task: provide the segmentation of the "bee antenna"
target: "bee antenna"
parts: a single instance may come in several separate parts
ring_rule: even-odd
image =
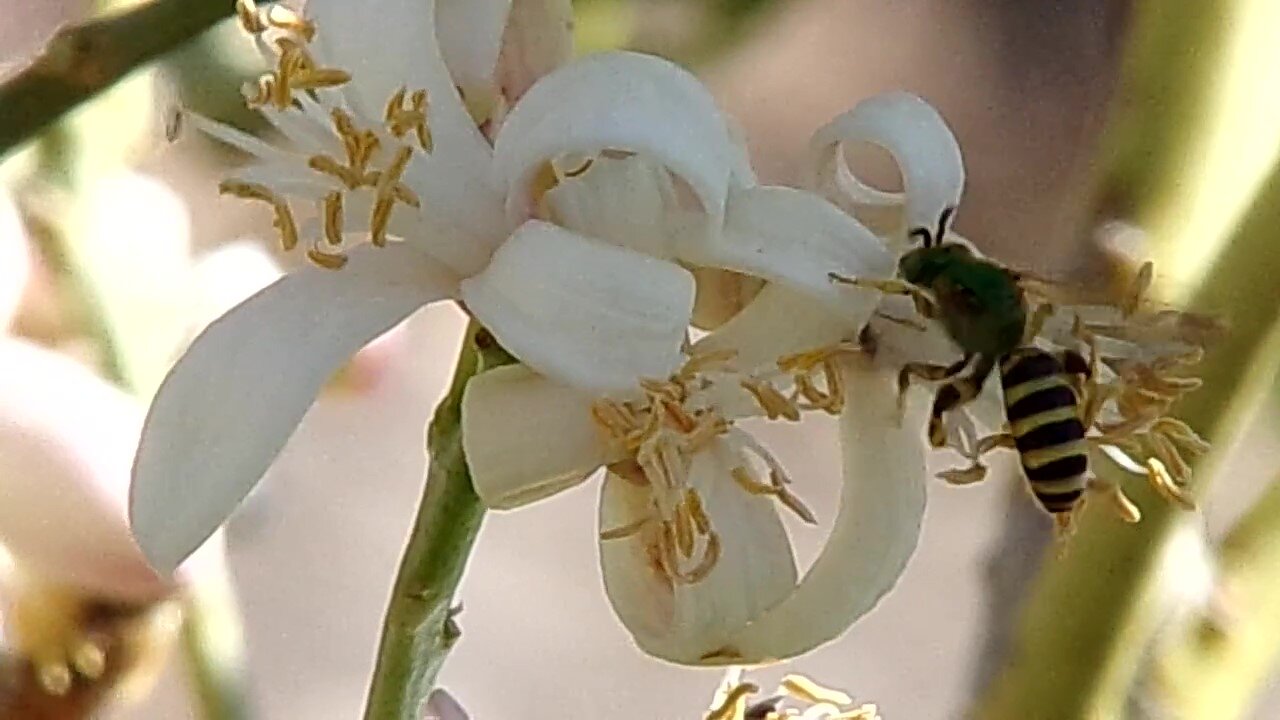
[[[911,230],[908,235],[909,239],[913,239],[917,237],[921,238],[923,247],[928,248],[933,245],[933,238],[928,228],[918,227]]]
[[[949,224],[956,210],[955,206],[948,206],[941,212],[938,222],[936,234],[936,242],[940,244],[946,232],[949,228]]]

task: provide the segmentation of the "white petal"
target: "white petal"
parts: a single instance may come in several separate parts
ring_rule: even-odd
[[[308,267],[282,278],[209,326],[195,341],[166,377],[151,407],[135,461],[130,506],[133,529],[148,557],[162,570],[170,570],[221,524],[264,473],[314,400],[322,384],[359,348],[426,303],[449,295],[454,281],[438,271],[436,265],[406,246],[364,247],[352,251],[347,267],[337,272]]]
[[[201,256],[195,263],[193,280],[198,294],[195,319],[202,328],[281,277],[284,273],[273,257],[258,242],[243,240],[224,245]]]
[[[888,277],[894,273],[894,257],[876,236],[838,208],[814,194],[792,188],[757,186],[730,190],[723,233],[688,233],[679,250],[679,257],[686,262],[735,270],[787,285],[827,304],[831,310],[869,315],[872,302],[878,300],[878,293],[853,289],[832,281],[830,274],[864,277]]]
[[[682,361],[681,349],[692,306],[694,290],[692,276],[679,266],[615,246],[608,245],[540,221],[526,222],[497,252],[487,270],[463,282],[461,298],[471,312],[515,356],[535,370],[572,387],[596,393],[633,389],[640,377],[667,377]]]
[[[442,56],[456,84],[461,86],[488,85],[492,83],[508,14],[512,6],[512,0],[437,0],[436,25]]]
[[[768,611],[733,640],[732,645],[748,663],[796,656],[837,638],[881,599],[896,583],[916,547],[925,508],[925,468],[922,432],[929,402],[917,393],[900,428],[897,424],[895,370],[868,371],[851,363],[846,376],[848,405],[841,418],[844,474],[839,513],[827,543],[792,595]]]
[[[151,601],[166,594],[171,585],[149,566],[129,532],[126,511],[130,461],[142,423],[142,407],[132,398],[65,357],[21,341],[0,340],[0,499],[0,541],[17,563],[46,580],[79,588],[99,597],[128,601]]]
[[[873,308],[864,308],[862,299],[850,303],[849,312],[834,312],[806,295],[782,285],[770,284],[765,286],[748,306],[723,325],[696,342],[691,353],[695,355],[731,349],[735,351],[735,362],[738,369],[749,370],[773,363],[781,356],[828,346],[855,336]]]
[[[495,180],[508,188],[508,215],[513,218],[527,217],[531,209],[531,180],[544,163],[564,153],[594,154],[606,148],[644,153],[668,167],[691,187],[716,225],[722,216],[730,173],[738,164],[723,118],[708,92],[696,78],[672,63],[657,57],[627,52],[612,52],[583,57],[549,74],[532,87],[507,118],[494,145]]]
[[[475,490],[487,507],[506,510],[523,505],[577,485],[605,463],[616,460],[591,415],[591,397],[539,375],[518,364],[488,371],[469,381],[462,402],[463,445]]]
[[[652,655],[681,664],[702,664],[703,658],[723,648],[746,623],[788,595],[794,589],[797,573],[789,539],[772,499],[747,493],[729,477],[730,468],[747,462],[725,442],[719,441],[693,458],[690,483],[699,493],[721,543],[720,558],[709,575],[697,583],[672,585],[656,572],[640,535],[601,541],[601,564],[607,593],[621,621],[634,636],[639,648]],[[615,476],[608,477],[601,496],[600,525],[602,530],[624,526],[642,516],[650,499],[647,491]]]
[[[585,172],[565,179],[545,195],[555,223],[582,235],[605,240],[659,258],[671,258],[673,228],[663,226],[668,210],[676,206],[675,192],[670,175],[665,168],[642,156],[633,156],[625,158],[596,158]]]
[[[482,270],[496,248],[507,236],[512,228],[503,211],[503,196],[488,181],[487,164],[475,162],[473,158],[458,153],[435,153],[429,156],[418,154],[406,169],[404,180],[424,201],[423,212],[403,213],[399,211],[393,216],[397,232],[448,266],[461,277],[468,277]]]
[[[573,58],[573,8],[570,0],[521,0],[513,5],[503,39],[497,70],[498,80],[506,99],[514,105],[537,80]]]
[[[964,183],[963,161],[956,139],[935,109],[919,97],[905,92],[892,92],[866,99],[816,132],[811,142],[816,186],[835,193],[829,199],[873,206],[905,206],[907,228],[934,228],[943,209],[958,206]],[[904,193],[885,192],[868,186],[857,178],[844,159],[842,145],[854,142],[872,143],[889,151],[897,163],[903,180]]]
[[[305,13],[318,26],[315,44],[320,61],[352,73],[352,80],[344,89],[366,117],[381,118],[386,101],[401,87],[413,90],[425,89],[429,96],[428,120],[438,152],[459,152],[477,157],[488,157],[488,144],[466,111],[441,53],[435,26],[436,0],[384,0],[371,4],[338,0],[308,0]]]

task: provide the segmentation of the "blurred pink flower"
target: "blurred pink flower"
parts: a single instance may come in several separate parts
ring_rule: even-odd
[[[127,518],[127,498],[132,456],[141,428],[142,408],[135,400],[64,356],[17,339],[0,339],[0,541],[8,551],[18,574],[83,592],[86,597],[141,604],[158,601],[174,591],[174,582],[156,572],[147,562],[130,533]],[[220,561],[221,541],[215,538],[179,572],[188,573],[196,566]]]

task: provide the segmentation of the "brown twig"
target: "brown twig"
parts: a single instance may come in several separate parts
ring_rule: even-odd
[[[56,32],[39,55],[26,66],[0,83],[0,158],[78,105],[117,82],[133,70],[190,40],[233,12],[234,4],[229,0],[154,0],[134,8],[100,17],[81,24],[65,26]]]

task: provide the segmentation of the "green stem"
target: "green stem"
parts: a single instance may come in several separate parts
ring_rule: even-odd
[[[233,12],[232,0],[153,0],[142,5],[61,29],[50,40],[42,52],[29,65],[0,84],[0,108],[4,108],[0,126],[0,158],[75,107],[109,87],[133,70],[190,40]]]
[[[454,620],[453,599],[485,512],[473,488],[462,447],[461,402],[468,381],[480,372],[515,361],[473,322],[460,352],[451,388],[438,407],[428,430],[429,458],[423,497],[404,553],[386,613],[378,655],[365,710],[365,720],[419,720],[423,705],[447,654],[460,635]]]

